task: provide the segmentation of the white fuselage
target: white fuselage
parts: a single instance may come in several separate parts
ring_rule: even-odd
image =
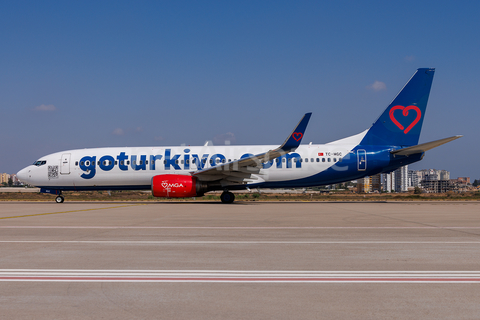
[[[69,150],[48,155],[39,159],[40,165],[31,165],[19,172],[19,178],[32,185],[51,188],[60,187],[66,190],[87,187],[121,187],[137,189],[148,189],[151,183],[152,177],[161,174],[172,174],[189,175],[200,170],[210,168],[224,162],[230,162],[273,149],[276,146],[262,145],[256,146],[203,146],[115,148],[100,148]],[[356,145],[361,136],[350,143],[332,143],[324,145],[312,144],[299,146],[294,152],[263,164],[263,168],[246,182],[245,186],[266,182],[272,182],[285,181],[306,178],[328,169],[347,156]]]

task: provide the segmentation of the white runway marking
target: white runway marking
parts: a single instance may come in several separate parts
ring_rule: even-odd
[[[300,226],[282,227],[220,227],[213,226],[209,227],[197,227],[163,226],[0,226],[0,229],[258,229],[262,230],[275,229],[281,230],[286,229],[348,229],[480,229],[480,227],[468,226],[454,226],[450,227],[446,226],[422,226],[390,227],[386,226],[382,227],[336,227],[332,226],[304,227]]]
[[[263,271],[255,271],[251,270],[241,271],[219,270],[69,270],[29,269],[0,269],[0,281],[62,282],[204,282],[229,283],[364,283],[480,283],[480,271],[475,271]]]
[[[146,241],[140,240],[136,241],[114,240],[3,240],[5,241],[0,241],[0,243],[54,243],[77,244],[118,244],[122,245],[133,244],[149,244],[164,245],[175,244],[179,245],[184,244],[480,244],[480,241],[367,241],[363,240],[339,241],[271,241],[196,241]]]

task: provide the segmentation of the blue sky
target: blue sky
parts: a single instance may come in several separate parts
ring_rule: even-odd
[[[14,173],[44,155],[68,149],[111,146],[200,145],[209,139],[219,144],[226,136],[235,144],[280,144],[305,112],[314,112],[303,142],[325,143],[361,132],[372,124],[418,67],[435,67],[436,71],[420,142],[425,142],[463,133],[463,138],[430,151],[413,169],[433,168],[450,170],[453,177],[464,176],[480,179],[479,119],[480,23],[480,3],[469,1],[235,1],[180,1],[172,2],[142,1],[2,1],[0,5],[0,151],[0,172]]]

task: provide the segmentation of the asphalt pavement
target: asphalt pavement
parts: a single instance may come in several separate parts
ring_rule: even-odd
[[[230,205],[213,202],[166,203],[138,202],[69,202],[61,204],[46,202],[0,202],[0,319],[296,319],[480,319],[480,202],[402,202],[382,203],[274,202],[236,202]]]

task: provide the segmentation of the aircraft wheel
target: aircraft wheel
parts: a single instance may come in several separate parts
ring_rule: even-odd
[[[226,191],[228,192],[223,192],[221,195],[221,199],[222,203],[224,203],[229,204],[234,202],[235,198],[234,194],[230,192]]]
[[[55,199],[56,203],[63,203],[64,201],[64,197],[62,196],[57,196]]]

